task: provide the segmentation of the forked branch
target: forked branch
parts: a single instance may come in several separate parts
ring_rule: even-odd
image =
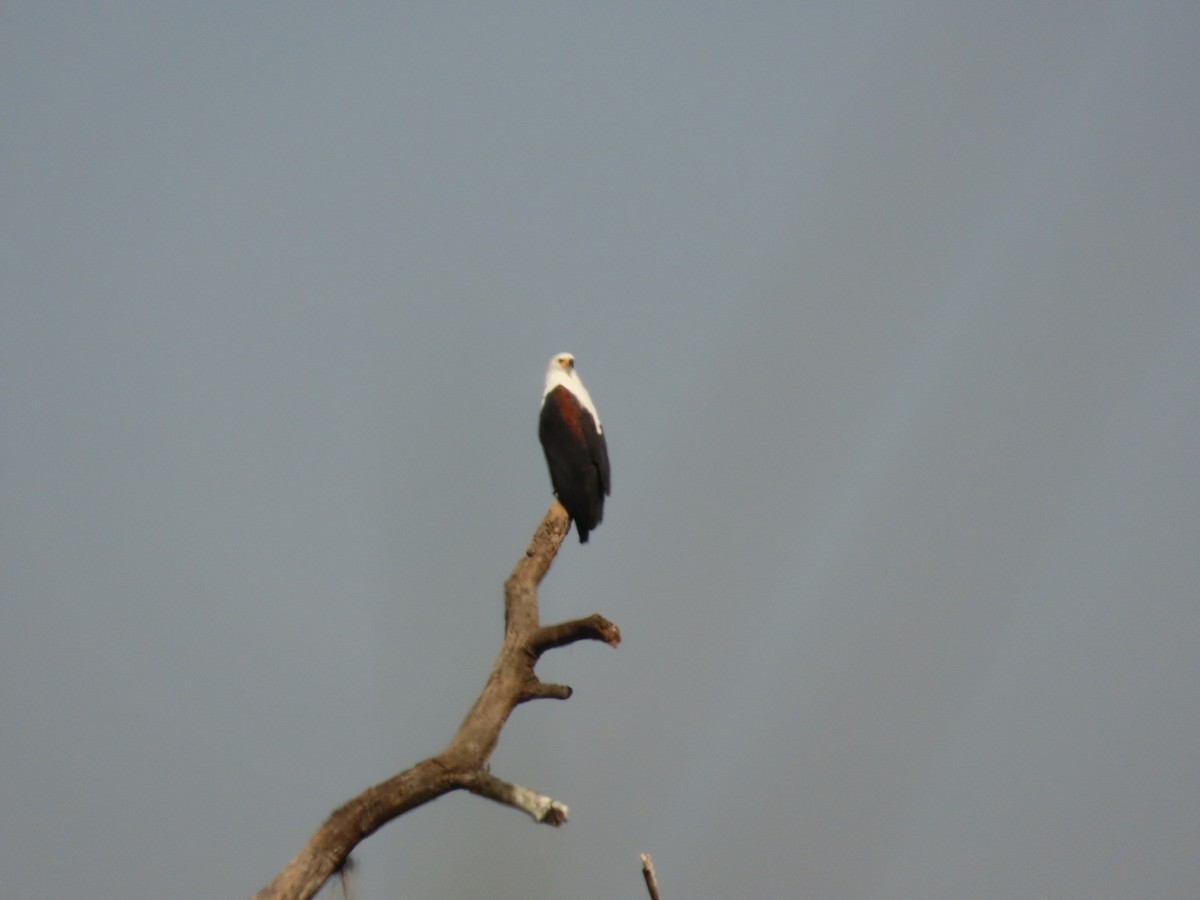
[[[482,692],[450,743],[439,753],[370,788],[333,812],[295,857],[253,899],[257,900],[305,900],[314,896],[332,875],[341,870],[358,843],[398,816],[451,791],[464,789],[523,811],[538,822],[556,826],[567,820],[568,806],[532,790],[503,781],[486,769],[508,716],[518,704],[539,698],[567,699],[572,693],[568,686],[540,682],[533,669],[544,651],[583,640],[597,640],[616,647],[621,637],[616,626],[599,615],[542,627],[538,607],[537,589],[551,565],[571,524],[565,509],[557,501],[552,504],[505,585],[505,631],[503,644]]]

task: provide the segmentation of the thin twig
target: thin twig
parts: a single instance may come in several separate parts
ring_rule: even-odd
[[[655,871],[652,860],[649,854],[644,853],[639,857],[641,858],[643,874],[651,900],[661,900]]]

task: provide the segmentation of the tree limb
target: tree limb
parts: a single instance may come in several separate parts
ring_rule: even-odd
[[[538,681],[534,684],[526,686],[519,698],[519,702],[524,702],[535,699],[558,699],[563,700],[568,699],[572,696],[573,692],[569,686]]]
[[[620,634],[615,625],[596,614],[583,619],[573,620],[539,628],[530,636],[530,648],[540,654],[548,650],[568,645],[583,640],[592,640],[601,641],[615,647],[620,643]]]
[[[513,807],[529,814],[537,822],[557,826],[566,821],[569,812],[568,807],[550,798],[523,787],[504,781],[485,771],[476,773],[466,786],[471,792]]]
[[[540,625],[537,589],[555,558],[571,523],[565,509],[555,500],[505,584],[505,630],[503,644],[483,690],[449,744],[441,752],[368,789],[332,813],[298,853],[253,900],[305,900],[314,896],[330,877],[342,869],[356,845],[395,818],[450,791],[464,789],[524,811],[538,822],[557,826],[566,820],[568,809],[564,804],[493,776],[486,767],[506,720],[518,704],[540,698],[566,699],[572,694],[568,686],[542,683],[533,670],[544,651],[583,640],[597,640],[615,647],[621,639],[617,627],[599,615],[544,627]]]

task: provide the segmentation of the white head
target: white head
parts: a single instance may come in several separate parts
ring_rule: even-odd
[[[558,353],[550,361],[546,373],[543,400],[556,387],[561,386],[571,392],[592,415],[598,432],[603,433],[601,421],[594,405],[575,368],[575,357],[569,353]]]

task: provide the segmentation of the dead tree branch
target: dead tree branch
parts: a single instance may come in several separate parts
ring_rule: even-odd
[[[564,685],[542,683],[533,671],[543,652],[583,640],[597,640],[616,647],[621,637],[616,626],[599,615],[541,627],[537,591],[568,531],[570,519],[558,501],[552,504],[505,585],[505,629],[503,645],[482,692],[448,745],[441,752],[370,788],[333,812],[292,860],[257,894],[253,900],[305,900],[314,896],[331,876],[340,871],[358,843],[397,817],[448,792],[463,789],[519,809],[538,822],[558,826],[567,819],[568,807],[553,799],[495,777],[486,768],[506,720],[517,705],[537,698],[568,699],[572,690]]]
[[[568,807],[550,798],[523,787],[506,782],[486,772],[476,772],[466,785],[467,789],[474,793],[521,810],[528,814],[537,822],[557,826],[566,821],[569,812]]]
[[[660,896],[656,873],[653,864],[652,860],[649,854],[644,853],[640,856],[642,863],[644,877],[651,900],[660,900]]]

